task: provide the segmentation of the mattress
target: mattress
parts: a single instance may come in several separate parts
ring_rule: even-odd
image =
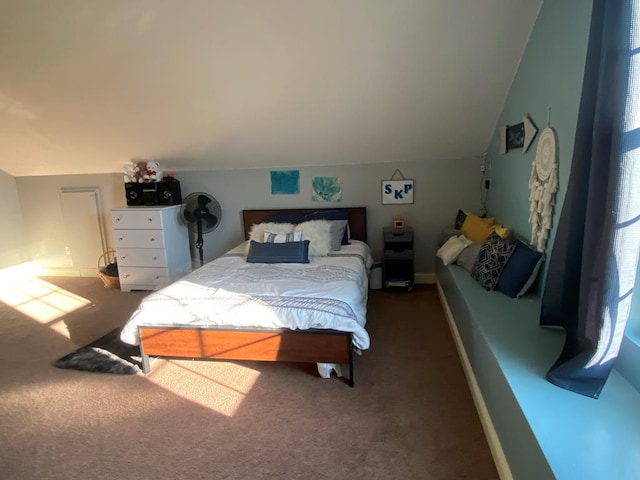
[[[121,340],[130,344],[139,344],[138,326],[173,326],[255,328],[304,330],[311,329],[329,329],[353,333],[353,346],[360,350],[367,350],[371,342],[365,328],[368,291],[368,274],[373,262],[370,250],[366,243],[353,239],[350,245],[343,245],[339,251],[333,251],[326,257],[311,257],[308,264],[286,264],[246,263],[247,242],[244,242],[220,257],[192,272],[174,283],[146,296],[122,329]]]

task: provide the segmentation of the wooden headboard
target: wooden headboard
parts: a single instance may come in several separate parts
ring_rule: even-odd
[[[242,210],[243,224],[243,228],[245,239],[248,240],[250,231],[252,226],[263,222],[266,217],[276,214],[286,215],[307,214],[325,211],[345,210],[348,214],[348,220],[351,237],[352,238],[366,242],[367,238],[366,207],[352,207],[348,208],[328,208],[306,209],[298,209]]]

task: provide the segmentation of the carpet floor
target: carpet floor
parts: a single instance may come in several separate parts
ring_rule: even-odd
[[[52,277],[42,279],[56,294],[46,299],[39,293],[11,306],[0,302],[0,470],[5,478],[30,479],[302,479],[310,480],[349,479],[498,479],[497,473],[435,287],[419,285],[413,293],[370,291],[367,328],[371,336],[371,348],[355,358],[355,389],[336,379],[320,379],[315,365],[280,363],[201,361],[157,359],[148,375],[113,375],[55,368],[53,361],[121,326],[146,293],[105,289],[99,279]],[[37,315],[46,309],[29,305],[38,300],[57,307],[58,314]],[[67,302],[53,302],[66,294]],[[75,310],[61,306],[75,304]]]

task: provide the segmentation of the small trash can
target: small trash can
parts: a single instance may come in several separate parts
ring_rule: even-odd
[[[382,289],[382,262],[374,262],[370,270],[369,275],[369,287],[374,290]]]

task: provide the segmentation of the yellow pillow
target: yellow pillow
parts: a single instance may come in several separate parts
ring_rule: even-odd
[[[496,224],[495,223],[495,218],[493,217],[481,217],[475,214],[471,213],[466,213],[466,217],[470,216],[474,217],[476,221],[481,221],[490,225]]]
[[[509,234],[509,232],[507,228],[501,225],[495,225],[495,231],[501,238],[506,239],[508,238]]]
[[[461,230],[466,238],[474,242],[482,244],[486,239],[496,228],[493,218],[482,218],[472,214],[468,214],[462,226]]]

